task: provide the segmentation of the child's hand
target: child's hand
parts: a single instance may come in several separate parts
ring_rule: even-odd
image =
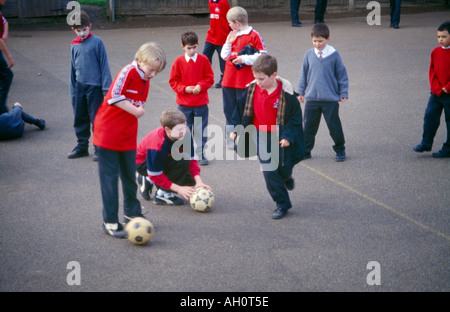
[[[145,113],[145,111],[143,107],[137,107],[135,116],[138,118],[142,117]]]
[[[196,85],[192,92],[194,95],[199,94],[201,92],[201,88],[200,85]]]
[[[194,89],[194,86],[188,86],[185,88],[185,92],[189,94],[193,93]]]
[[[284,139],[283,138],[280,142],[280,147],[283,148],[290,146],[290,142],[288,140]]]
[[[442,88],[443,92],[448,94],[449,93],[447,89],[444,87]]]
[[[236,65],[242,64],[242,58],[243,57],[240,56],[236,57],[236,58],[232,60],[232,63]]]
[[[226,42],[226,43],[231,44],[234,42],[237,37],[238,30],[234,30],[230,32],[227,37]]]
[[[347,99],[348,98],[340,98],[341,103],[345,103]]]
[[[238,135],[234,132],[230,132],[229,135],[229,137],[233,140],[235,140],[237,136]]]
[[[299,102],[303,104],[305,101],[305,100],[304,96],[299,95],[297,98],[298,98]]]
[[[190,196],[194,193],[195,190],[194,187],[188,186],[178,186],[177,190],[176,192],[184,198],[184,199],[189,200]]]

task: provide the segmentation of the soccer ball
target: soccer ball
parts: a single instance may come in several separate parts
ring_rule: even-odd
[[[200,212],[206,212],[210,210],[213,205],[215,200],[213,192],[208,189],[204,187],[200,187],[195,190],[194,194],[190,197],[190,204],[193,209]]]
[[[152,223],[148,220],[144,218],[140,217],[134,218],[126,224],[125,229],[128,234],[128,238],[132,243],[140,245],[145,244],[151,239],[154,233],[154,228]]]

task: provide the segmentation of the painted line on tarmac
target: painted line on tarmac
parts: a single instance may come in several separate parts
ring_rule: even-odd
[[[423,229],[433,233],[449,241],[450,241],[450,236],[440,232],[420,222],[397,210],[353,188],[341,182],[330,177],[316,169],[305,164],[301,161],[300,165],[319,175],[328,180],[342,187],[363,198],[379,206],[416,225]],[[165,93],[175,98],[175,95],[171,92],[169,92],[165,89],[153,82],[152,86]],[[210,114],[210,117],[223,124],[225,123],[222,119]]]
[[[450,242],[450,236],[449,236],[434,229],[420,222],[397,210],[369,196],[365,194],[360,192],[353,188],[343,183],[332,178],[321,172],[316,169],[304,164],[305,163],[299,163],[303,166],[313,172],[338,185],[367,200],[397,215],[402,218],[407,220],[420,227],[437,235],[442,237]]]

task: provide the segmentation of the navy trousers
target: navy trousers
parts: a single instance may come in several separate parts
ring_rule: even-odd
[[[444,109],[446,128],[447,126],[447,138],[445,142],[442,147],[442,151],[445,153],[450,153],[450,94],[446,94],[439,96],[437,96],[431,93],[425,112],[423,128],[422,145],[431,148],[433,144],[434,138],[436,134],[440,124],[441,115]]]
[[[225,60],[220,56],[222,48],[222,46],[220,45],[215,45],[209,42],[207,42],[205,41],[203,52],[203,53],[209,60],[212,65],[212,59],[215,51],[217,51],[219,60],[219,65],[221,73],[222,77],[224,72],[225,66]]]
[[[258,158],[261,164],[266,187],[271,197],[276,204],[276,207],[282,209],[290,209],[292,206],[288,192],[285,183],[287,181],[291,178],[293,170],[293,166],[285,166],[282,162],[283,157],[284,159],[283,149],[279,147],[279,140],[278,135],[274,132],[262,133],[258,131],[257,141],[258,151]],[[276,162],[276,166],[268,165],[272,162]],[[275,169],[273,170],[264,170],[268,168]],[[274,149],[278,149],[277,154],[276,154]],[[271,137],[275,135],[275,138]],[[272,140],[276,140],[273,143]]]
[[[87,85],[77,82],[74,84],[74,94],[72,99],[72,103],[74,116],[74,127],[79,149],[88,150],[89,139],[91,135],[91,124],[93,125],[96,114],[103,100],[103,92],[101,86],[95,86]]]
[[[118,182],[120,177],[122,183],[123,197],[123,202],[124,214],[130,217],[141,216],[141,205],[137,197],[137,185],[135,175],[136,166],[135,162],[136,156],[136,150],[126,151],[115,151],[98,147],[97,146],[99,172],[103,209],[103,221],[106,223],[119,223],[118,213],[119,207],[119,203]]]
[[[339,102],[316,102],[310,101],[305,103],[305,118],[304,127],[305,149],[305,153],[310,153],[314,146],[315,142],[315,136],[317,134],[322,114],[323,115],[329,130],[330,135],[335,144],[333,148],[336,152],[345,151],[345,140],[341,122],[339,115]]]
[[[400,21],[401,5],[401,0],[390,0],[390,24],[393,25],[399,25]]]
[[[0,52],[0,114],[2,114],[8,112],[7,103],[7,98],[13,78],[13,72],[8,68],[8,64],[4,58],[3,54],[4,53]]]

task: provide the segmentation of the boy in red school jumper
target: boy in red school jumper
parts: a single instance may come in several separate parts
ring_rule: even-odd
[[[210,22],[210,27],[207,32],[203,52],[204,55],[207,56],[212,65],[212,58],[215,51],[217,51],[219,58],[219,64],[221,73],[220,80],[215,86],[217,88],[222,88],[222,82],[225,66],[225,61],[220,56],[221,51],[223,46],[230,31],[229,24],[226,17],[230,6],[227,0],[209,0]]]
[[[450,20],[442,24],[438,27],[437,34],[438,42],[440,46],[436,47],[431,53],[431,59],[429,71],[429,77],[431,93],[425,112],[422,139],[421,143],[412,149],[416,152],[431,151],[434,139],[439,126],[442,112],[444,109],[447,132],[447,138],[441,149],[437,152],[433,153],[431,157],[440,158],[450,158],[450,33]]]
[[[225,71],[222,83],[223,104],[226,121],[226,133],[231,133],[232,125],[240,122],[237,112],[237,104],[238,100],[244,92],[247,86],[254,78],[252,71],[252,65],[261,54],[267,53],[265,44],[261,36],[253,27],[248,25],[248,13],[241,7],[237,6],[230,9],[227,14],[227,19],[232,30],[229,34],[221,52],[221,57],[226,60]],[[227,148],[234,149],[234,142],[229,138],[228,134],[226,134],[227,142]],[[242,51],[254,49],[257,51],[252,54]]]
[[[126,238],[127,235],[118,219],[118,183],[119,175],[122,182],[124,213],[124,221],[128,223],[133,217],[142,216],[141,205],[136,196],[137,190],[135,175],[136,164],[135,166],[138,126],[138,119],[145,113],[144,106],[149,92],[150,80],[166,67],[166,57],[164,51],[154,43],[150,42],[141,46],[136,53],[134,61],[125,67],[118,73],[97,113],[94,123],[94,131],[93,142],[97,147],[100,182],[103,206],[103,223],[102,228],[104,232],[117,238]]]
[[[197,154],[200,165],[207,165],[208,161],[204,156],[204,149],[208,136],[204,133],[208,123],[209,110],[208,105],[209,101],[208,90],[214,83],[214,74],[210,63],[207,57],[198,53],[198,36],[193,32],[187,32],[182,34],[181,38],[182,42],[182,47],[185,53],[175,59],[170,72],[169,84],[176,93],[176,101],[179,110],[185,114],[187,121],[187,126],[193,133],[195,142],[197,146]],[[201,118],[200,122],[194,120],[197,118]]]

